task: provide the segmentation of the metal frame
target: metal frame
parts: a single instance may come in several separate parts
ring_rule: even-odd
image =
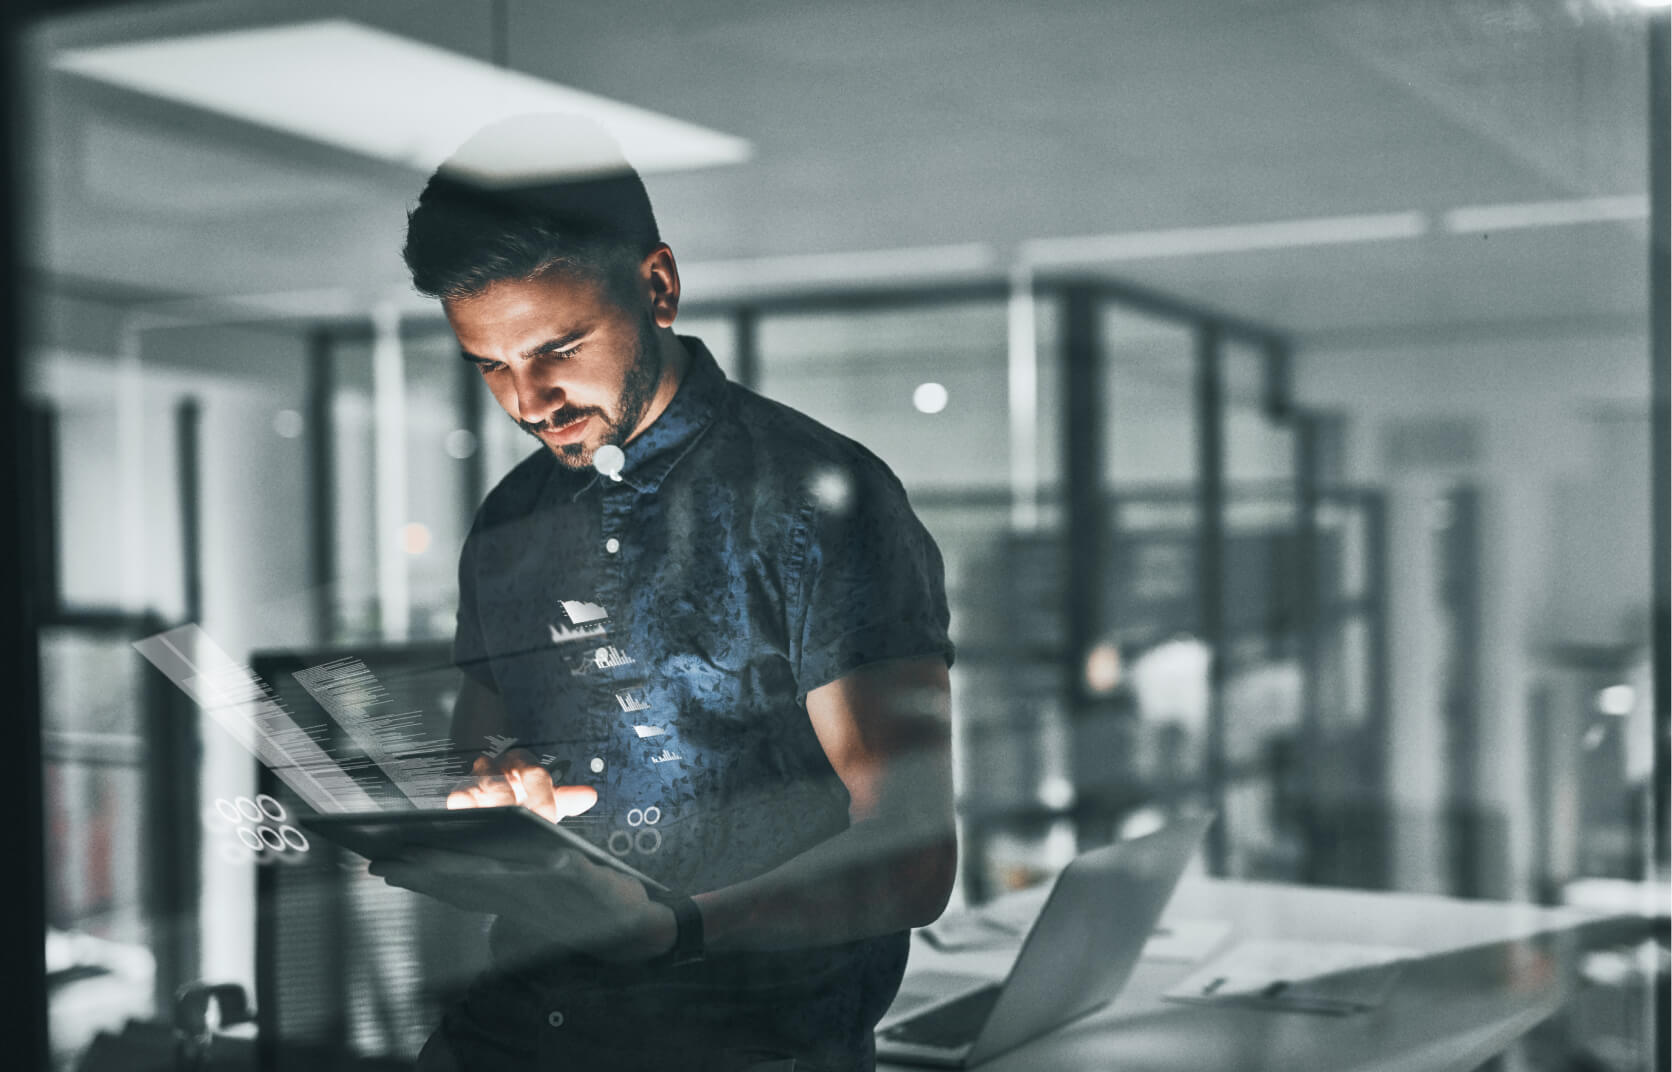
[[[1650,200],[1649,287],[1651,402],[1651,585],[1655,755],[1654,780],[1653,857],[1664,870],[1668,865],[1668,795],[1672,758],[1668,745],[1672,722],[1672,568],[1672,434],[1669,400],[1672,394],[1672,253],[1668,251],[1672,228],[1672,166],[1669,130],[1672,126],[1672,105],[1669,101],[1672,57],[1672,15],[1662,10],[1650,16],[1648,31],[1649,128],[1648,144]],[[1663,1019],[1660,1040],[1662,1066],[1666,1066],[1666,1027]]]
[[[334,636],[336,624],[332,593],[337,571],[335,540],[336,517],[335,510],[335,428],[333,416],[335,338],[328,329],[317,328],[308,335],[304,426],[308,468],[309,584],[312,595],[315,640],[324,643]]]
[[[7,1047],[16,1068],[47,1069],[50,1057],[45,980],[44,938],[46,923],[45,871],[42,720],[33,580],[32,542],[27,534],[28,505],[35,501],[29,424],[24,420],[22,306],[24,228],[22,137],[25,65],[21,38],[35,4],[0,4],[0,185],[0,411],[7,417],[8,437],[0,463],[0,502],[12,506],[11,519],[0,531],[0,663],[14,720],[10,741],[13,776],[3,780],[0,801],[8,821],[0,825],[0,855],[18,875],[7,912],[1,914],[0,975],[13,985]]]

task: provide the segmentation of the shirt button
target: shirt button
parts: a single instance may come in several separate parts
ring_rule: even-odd
[[[611,537],[605,541],[605,548],[608,553],[613,554],[617,553],[620,548],[620,542],[617,538]]]
[[[593,757],[589,764],[590,770],[594,773],[601,773],[605,767],[605,761],[600,757]]]
[[[565,1019],[564,1015],[561,1011],[553,1010],[547,1015],[547,1022],[550,1027],[555,1028],[560,1028],[564,1025]]]

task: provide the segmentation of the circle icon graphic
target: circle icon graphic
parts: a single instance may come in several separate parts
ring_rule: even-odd
[[[263,793],[255,796],[255,803],[265,817],[274,822],[283,822],[286,817],[286,811],[282,804],[273,796]]]
[[[264,817],[261,809],[251,798],[244,796],[238,796],[235,801],[236,807],[241,816],[251,822],[260,822]]]

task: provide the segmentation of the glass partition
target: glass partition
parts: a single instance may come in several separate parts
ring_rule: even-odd
[[[1665,882],[1665,666],[1664,528],[1665,324],[1645,330],[1644,241],[1665,233],[1665,123],[1644,123],[1645,89],[1664,88],[1665,13],[1653,16],[1659,60],[1644,64],[1642,5],[1596,1],[1535,5],[1242,3],[1206,22],[1187,5],[1060,5],[1045,22],[1018,4],[984,21],[904,18],[873,4],[876,25],[808,5],[738,12],[690,36],[529,4],[321,4],[310,14],[467,65],[653,105],[736,136],[728,163],[649,174],[646,184],[691,270],[680,332],[702,337],[727,375],[857,441],[891,466],[944,555],[954,643],[953,744],[962,867],[953,905],[971,907],[1047,880],[1076,855],[1203,805],[1220,811],[1192,889],[1248,890],[1245,880],[1466,900],[1498,922],[1560,904],[1655,921],[1657,940],[1585,956],[1552,1024],[1508,1068],[1651,1068],[1643,1034],[1665,1020]],[[72,70],[105,48],[296,28],[246,5],[84,5],[33,33],[24,47],[28,418],[41,427],[26,518],[46,553],[14,563],[38,590],[40,721],[44,856],[45,962],[55,1072],[91,1072],[97,1045],[171,1046],[179,987],[197,981],[242,988],[266,1021],[222,1025],[233,1056],[265,1070],[406,1064],[485,951],[478,925],[280,833],[305,800],[215,706],[226,695],[264,703],[285,740],[361,775],[378,763],[302,680],[347,658],[390,687],[408,724],[439,740],[461,688],[450,654],[460,549],[485,492],[541,446],[504,417],[431,305],[411,296],[398,236],[424,176],[399,161]],[[811,95],[786,43],[810,26],[828,91]],[[908,114],[892,104],[938,96],[979,112]],[[1506,1001],[1548,966],[1516,955]],[[313,75],[279,35],[265,55]]]
[[[1063,584],[1058,538],[1036,498],[1033,524],[1022,530],[1013,525],[1012,465],[1016,427],[1008,401],[1012,363],[1005,302],[938,303],[931,300],[912,307],[879,311],[817,311],[763,315],[758,326],[762,394],[806,413],[875,451],[903,481],[914,507],[942,552],[957,660],[953,672],[955,778],[959,787],[965,850],[961,895],[978,901],[1006,888],[1028,884],[1064,863],[1073,838],[1059,816],[1073,796],[1061,693],[1059,612]],[[1052,453],[1036,435],[1020,449]],[[1055,409],[1053,397],[1039,395],[1039,412]]]

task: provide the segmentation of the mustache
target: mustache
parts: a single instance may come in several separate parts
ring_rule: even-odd
[[[602,412],[594,408],[576,409],[564,408],[549,415],[545,420],[538,422],[517,421],[518,425],[526,432],[532,435],[537,435],[543,431],[556,430],[581,419]]]

